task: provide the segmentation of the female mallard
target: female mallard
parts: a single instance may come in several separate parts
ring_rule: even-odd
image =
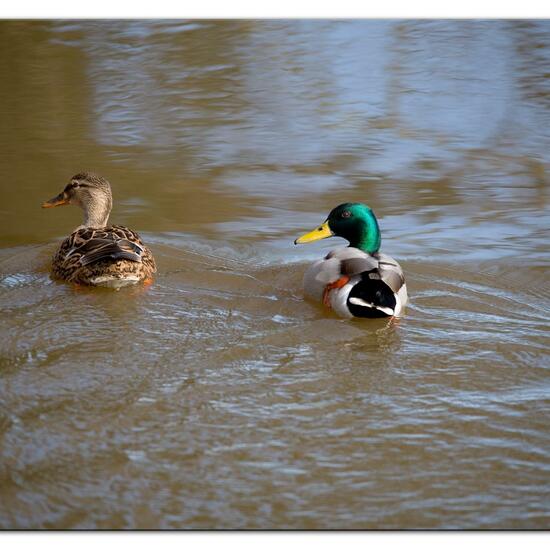
[[[402,269],[394,259],[387,255],[378,252],[381,244],[381,236],[377,220],[372,210],[366,205],[359,203],[344,203],[333,209],[324,223],[319,227],[295,240],[295,245],[310,242],[333,236],[341,236],[350,242],[349,247],[333,250],[323,259],[316,261],[306,272],[304,278],[304,289],[306,296],[324,303],[342,317],[376,317],[399,316],[408,300],[406,285]]]
[[[106,226],[112,206],[112,197],[110,184],[104,177],[91,173],[79,173],[73,177],[61,193],[43,204],[43,209],[68,204],[76,204],[84,210],[84,223],[63,240],[53,258],[52,275],[56,278],[83,285],[104,286],[117,288],[142,281],[151,282],[152,276],[156,271],[155,261],[150,251],[142,242],[138,234],[125,227],[116,225]]]

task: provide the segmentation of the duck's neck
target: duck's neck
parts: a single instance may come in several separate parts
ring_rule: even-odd
[[[357,231],[349,239],[351,247],[357,248],[369,254],[374,254],[380,249],[381,243],[381,235],[378,223],[376,218],[372,212],[369,213],[358,226]]]
[[[111,209],[111,201],[96,201],[84,207],[84,218],[83,227],[88,227],[101,228],[107,225]]]

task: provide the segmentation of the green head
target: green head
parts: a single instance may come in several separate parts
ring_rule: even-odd
[[[361,203],[343,203],[332,210],[323,224],[314,230],[295,240],[295,244],[300,244],[318,240],[333,236],[339,236],[344,238],[349,241],[350,246],[360,249],[371,254],[379,250],[381,242],[381,238],[380,231],[377,220],[372,210],[367,206]]]

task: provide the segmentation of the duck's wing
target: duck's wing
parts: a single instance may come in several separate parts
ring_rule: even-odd
[[[368,254],[358,249],[351,247],[345,249],[336,251],[331,257],[339,259],[340,272],[340,276],[345,275],[351,278],[360,277],[364,284],[370,284],[373,288],[377,286],[377,281],[382,281],[389,289],[393,293],[400,296],[403,301],[406,301],[406,290],[404,274],[402,268],[395,259],[385,253]]]
[[[404,276],[403,271],[399,264],[391,256],[381,253],[374,255],[368,254],[356,248],[350,247],[332,250],[324,259],[313,264],[315,267],[313,275],[317,281],[327,284],[334,282],[344,275],[350,277],[369,273],[373,275],[373,279],[378,278],[385,282],[394,292],[398,292],[400,288],[404,283]]]
[[[79,254],[78,262],[82,267],[104,259],[124,259],[136,262],[141,262],[144,249],[143,247],[126,239],[120,239],[114,240],[102,238],[94,238],[78,248],[67,252],[66,260],[73,254]]]
[[[403,271],[397,261],[387,254],[380,253],[377,255],[378,267],[378,272],[382,281],[384,281],[390,288],[396,295],[405,284],[405,279]]]
[[[145,261],[149,263],[153,262],[151,253],[145,246],[138,235],[129,229],[122,226],[113,226],[99,229],[91,228],[79,228],[62,242],[54,257],[54,269],[65,279],[68,273],[72,273],[81,268],[105,259],[117,260],[122,259],[139,263]],[[156,272],[154,264],[152,268]]]
[[[123,259],[141,263],[145,251],[145,247],[137,235],[132,231],[121,226],[113,226],[101,229],[85,228],[76,230],[64,243],[60,251],[63,261],[74,265],[83,266],[105,259]]]
[[[352,277],[378,268],[378,261],[373,257],[358,249],[350,247],[346,247],[333,250],[327,254],[324,258],[319,260],[314,263],[306,270],[303,283],[306,294],[314,299],[320,299],[323,295],[324,290],[327,285],[335,282],[343,276]]]
[[[350,247],[336,249],[330,252],[322,261],[323,271],[325,275],[325,279],[330,278],[327,282],[333,282],[345,274],[350,277],[378,268],[378,261],[372,256],[358,249]]]

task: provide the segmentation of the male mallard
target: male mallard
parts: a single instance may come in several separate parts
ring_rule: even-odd
[[[68,204],[76,204],[84,210],[84,222],[62,241],[53,258],[52,267],[52,275],[56,278],[79,284],[112,287],[117,288],[142,281],[149,282],[156,271],[155,261],[150,251],[143,243],[138,234],[125,227],[116,225],[106,226],[112,206],[112,197],[110,184],[104,177],[91,173],[80,173],[72,177],[61,193],[43,204],[43,209]]]
[[[318,301],[322,300],[326,307],[330,307],[340,316],[349,318],[356,317],[376,317],[399,316],[408,300],[405,281],[402,269],[394,259],[387,255],[378,252],[381,244],[381,236],[377,220],[372,210],[366,205],[359,203],[344,203],[333,209],[324,223],[319,227],[295,240],[295,245],[310,242],[333,236],[341,236],[350,242],[349,247],[333,250],[323,259],[317,261],[309,267],[304,276],[304,289],[306,296]]]

